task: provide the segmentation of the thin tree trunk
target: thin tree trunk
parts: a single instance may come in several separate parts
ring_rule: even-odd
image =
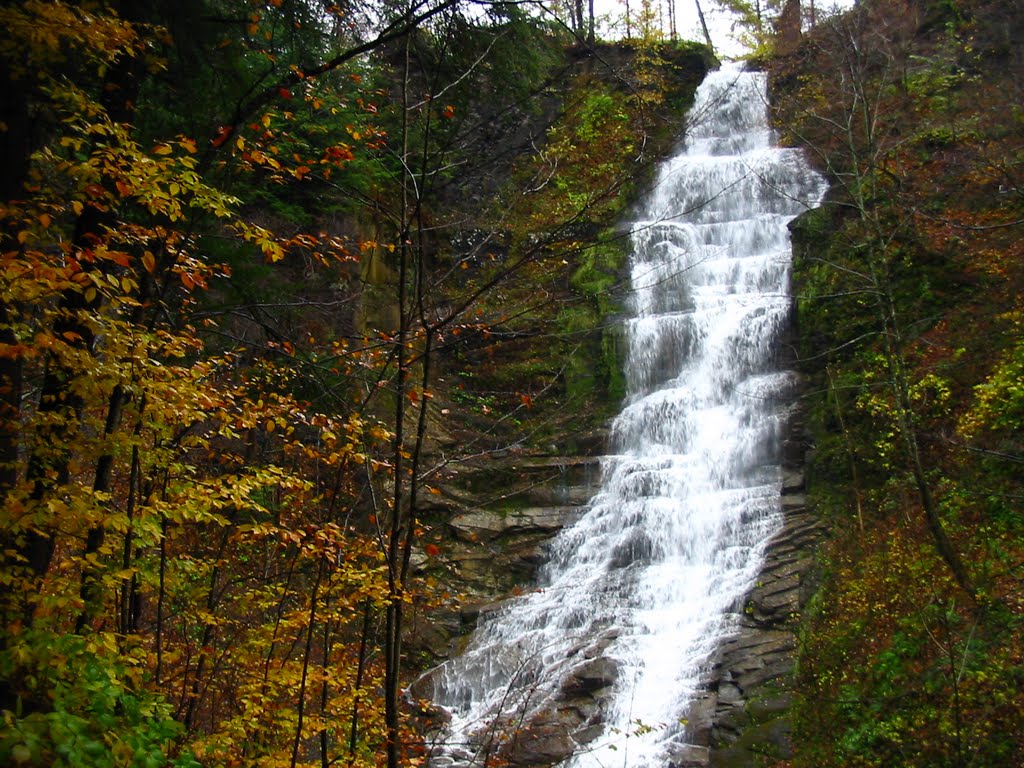
[[[843,436],[850,468],[852,485],[855,499],[856,513],[859,531],[863,536],[864,530],[862,499],[862,492],[859,480],[854,444],[846,426],[839,397],[832,374],[831,370],[827,364],[825,369],[835,406],[836,415]]]
[[[937,552],[948,566],[956,581],[973,603],[977,604],[977,593],[966,568],[946,532],[934,500],[921,455],[910,393],[909,383],[903,363],[903,345],[896,307],[889,282],[879,274],[880,266],[877,261],[885,246],[872,244],[873,255],[869,256],[871,276],[876,288],[877,306],[882,325],[890,387],[894,398],[895,414],[926,523]],[[868,216],[878,235],[880,223]]]
[[[331,644],[331,623],[329,619],[329,593],[325,598],[325,618],[323,622],[322,653],[322,677],[319,706],[321,719],[327,723],[327,714],[330,697],[330,689],[328,673],[330,666]],[[321,768],[330,768],[331,762],[329,758],[329,735],[327,727],[321,729],[319,736],[319,741],[321,761]]]
[[[361,634],[359,648],[355,682],[354,687],[355,692],[350,723],[349,748],[349,766],[353,765],[355,761],[358,736],[359,706],[359,694],[361,690],[365,673],[371,617],[371,607],[368,599],[364,605]]]
[[[401,197],[401,225],[399,235],[398,315],[399,325],[396,337],[395,355],[396,365],[393,452],[393,494],[386,554],[389,598],[385,613],[385,679],[384,684],[385,724],[387,735],[387,768],[400,768],[401,756],[399,700],[404,588],[401,575],[405,463],[404,437],[405,403],[408,375],[407,349],[409,314],[407,310],[407,294],[410,253],[410,220],[408,215],[410,198],[409,159],[408,93],[410,70],[410,41],[407,37],[405,47],[405,59],[402,89],[402,155],[403,163]]]
[[[714,46],[708,29],[702,7],[699,0],[695,0],[696,9],[706,44],[710,49],[714,50]]]
[[[155,643],[156,647],[156,665],[154,674],[155,682],[158,686],[162,684],[164,619],[166,596],[167,535],[168,531],[168,521],[165,514],[161,514],[161,528],[159,554],[159,564],[158,591],[156,613]]]
[[[319,592],[324,576],[326,557],[322,554],[319,559],[318,570],[310,599],[310,605],[308,623],[303,653],[303,662],[299,688],[297,707],[297,720],[290,764],[291,768],[296,768],[304,723],[306,691],[309,667],[312,654],[312,644],[316,621],[316,611]]]

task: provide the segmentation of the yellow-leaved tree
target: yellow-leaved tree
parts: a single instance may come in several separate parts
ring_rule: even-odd
[[[352,258],[340,238],[315,231],[279,235],[245,214],[226,182],[239,176],[300,182],[313,165],[337,172],[378,136],[371,127],[346,127],[353,146],[333,139],[283,155],[269,143],[287,141],[291,110],[330,108],[332,88],[296,87],[315,78],[293,66],[257,77],[251,70],[286,17],[281,2],[257,3],[225,37],[236,73],[250,74],[229,118],[186,136],[174,120],[146,128],[145,105],[179,49],[147,3],[28,2],[0,6],[0,74],[5,86],[0,145],[6,163],[0,199],[0,606],[0,762],[9,765],[323,764],[374,765],[384,737],[371,621],[387,601],[386,563],[372,524],[356,516],[357,498],[389,467],[375,458],[391,436],[364,412],[351,369],[375,370],[375,357],[328,341],[314,353],[330,361],[334,395],[350,405],[318,410],[304,395],[295,360],[304,357],[287,338],[264,341],[259,354],[212,307],[232,274],[223,245],[270,263],[294,261],[336,277]],[[324,53],[317,75],[326,76],[351,58],[351,48]],[[213,3],[191,13],[217,13]]]

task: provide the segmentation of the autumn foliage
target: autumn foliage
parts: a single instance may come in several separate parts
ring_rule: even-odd
[[[1022,554],[1020,411],[1021,233],[1024,226],[1020,93],[1022,59],[1013,39],[1021,33],[1019,13],[1013,3],[879,1],[823,23],[773,69],[781,131],[805,146],[830,175],[833,189],[827,205],[797,221],[797,284],[806,368],[815,382],[809,397],[817,444],[810,470],[815,504],[832,519],[837,535],[823,557],[825,581],[808,618],[801,661],[798,766],[977,766],[1021,764],[1021,596],[1019,569]]]
[[[242,21],[204,19],[201,35],[222,24],[218,64],[242,81],[230,114],[199,104],[188,119],[165,117],[167,76],[181,77],[184,52],[148,4],[28,2],[0,7],[0,71],[6,88],[0,135],[5,164],[0,212],[0,543],[0,710],[0,761],[7,765],[214,765],[377,764],[387,739],[381,703],[380,615],[397,598],[376,521],[388,519],[388,501],[373,496],[391,474],[391,434],[367,409],[358,382],[385,375],[383,357],[316,324],[257,327],[229,307],[235,270],[277,264],[292,279],[345,280],[359,252],[358,242],[320,229],[276,231],[276,221],[254,217],[234,191],[257,185],[298,185],[310,175],[336,179],[358,155],[379,151],[385,134],[373,125],[369,98],[353,109],[342,98],[363,98],[356,77],[328,59],[313,79],[287,63],[255,77],[256,62],[314,54],[302,25],[332,24],[331,15],[276,2],[226,5],[228,15],[251,8]],[[312,132],[295,128],[299,111],[335,118]],[[294,36],[285,53],[281,29]]]

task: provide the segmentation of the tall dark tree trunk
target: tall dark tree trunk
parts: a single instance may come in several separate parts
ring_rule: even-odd
[[[0,120],[4,125],[4,130],[0,131],[0,157],[4,157],[4,171],[0,175],[0,202],[17,199],[23,194],[31,154],[34,148],[30,129],[29,108],[30,95],[26,78],[12,79],[7,59],[0,55],[0,81],[7,85],[0,92]],[[20,356],[4,355],[0,357],[0,497],[13,489],[19,476],[18,465],[23,370]],[[13,349],[17,341],[12,325],[16,315],[16,308],[9,305],[5,298],[0,298],[0,343],[7,344]],[[0,252],[18,251],[16,232],[0,230]]]
[[[7,58],[0,56],[0,80],[7,86],[0,90],[0,118],[6,129],[0,132],[0,157],[4,157],[4,169],[0,176],[0,203],[21,197],[32,150],[29,117],[29,94],[26,79],[11,80]],[[7,496],[17,485],[20,476],[21,408],[23,393],[23,364],[19,355],[0,355],[0,504],[7,504]],[[8,579],[4,579],[0,591],[0,620],[9,627],[25,613],[24,602],[26,596]],[[4,297],[0,297],[0,343],[14,350],[18,341],[13,326],[19,310]],[[0,531],[0,567],[7,571],[13,566],[8,554],[21,551],[23,546],[14,532]],[[0,709],[14,710],[16,701],[7,679],[0,681]],[[16,232],[0,228],[0,252],[18,251]]]
[[[701,0],[695,0],[696,9],[705,41],[708,47],[714,50],[714,46],[706,22],[700,1]]]
[[[776,24],[777,47],[781,51],[791,51],[799,42],[801,35],[801,11],[800,0],[786,0]]]

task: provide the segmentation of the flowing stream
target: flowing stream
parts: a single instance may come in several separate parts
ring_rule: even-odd
[[[443,752],[433,758],[432,765],[483,765],[495,734],[541,728],[558,720],[554,713],[574,686],[606,687],[607,693],[576,734],[577,750],[563,765],[642,768],[671,765],[687,748],[686,714],[717,646],[734,629],[740,602],[758,575],[766,542],[781,524],[778,446],[795,377],[775,365],[779,333],[787,323],[790,252],[787,222],[823,197],[826,185],[795,150],[777,148],[767,121],[765,76],[727,65],[705,78],[690,114],[685,147],[663,166],[631,232],[631,317],[626,322],[628,396],[612,427],[610,454],[603,459],[603,484],[579,520],[556,537],[537,590],[510,601],[478,627],[465,653],[445,664],[435,677],[436,701],[452,714]]]

